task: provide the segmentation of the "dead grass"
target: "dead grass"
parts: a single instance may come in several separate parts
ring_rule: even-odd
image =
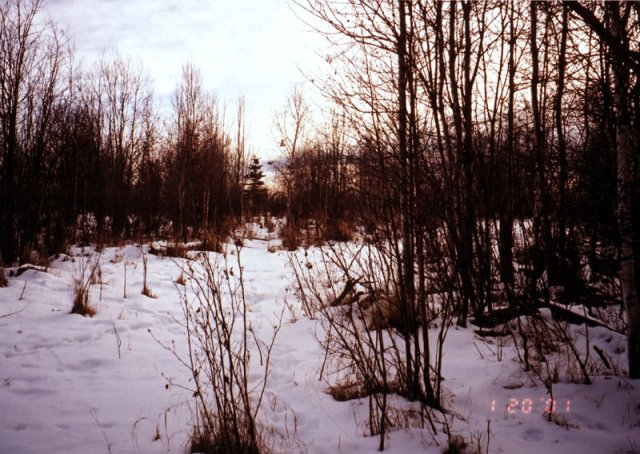
[[[167,257],[180,258],[188,258],[188,251],[183,243],[175,243],[166,247],[165,254]]]
[[[272,217],[268,216],[265,219],[264,225],[268,232],[271,233],[275,231],[276,225]]]
[[[232,427],[226,427],[227,424],[222,423],[215,430],[211,430],[201,427],[195,427],[191,437],[190,453],[215,454],[254,454],[267,453],[269,450],[264,447],[264,444],[260,438],[257,446],[251,444],[249,438],[237,437],[238,434],[234,435],[234,431]]]
[[[92,317],[96,315],[97,311],[89,302],[89,289],[80,279],[76,279],[75,283],[73,304],[71,312],[73,314],[78,314],[86,317],[87,316]]]
[[[442,452],[444,454],[462,454],[467,452],[467,444],[465,440],[462,436],[458,435],[452,435],[448,443],[448,446],[443,449]]]
[[[416,320],[407,320],[397,295],[390,295],[383,292],[375,292],[362,299],[359,303],[362,306],[365,317],[365,323],[368,330],[373,331],[380,329],[394,329],[401,333],[411,332],[415,327]]]
[[[175,281],[175,283],[182,286],[186,286],[186,279],[183,271],[182,273],[182,270],[179,276]]]
[[[349,401],[365,397],[369,394],[363,389],[360,383],[341,383],[330,386],[327,391],[336,401],[343,402]]]
[[[159,426],[156,426],[156,427],[153,439],[152,441],[157,441],[161,440],[161,435]]]
[[[93,285],[100,285],[103,283],[102,280],[102,272],[100,267],[99,266],[95,268],[91,274],[90,280],[90,284]]]
[[[287,224],[284,228],[281,234],[282,245],[286,250],[290,251],[294,251],[302,245],[301,236],[298,228],[293,225]]]
[[[324,239],[328,241],[346,242],[353,241],[354,237],[355,237],[353,229],[347,222],[343,220],[338,221],[329,223],[323,231]]]
[[[157,297],[148,286],[144,286],[142,291],[141,294],[149,298],[157,298]]]
[[[90,258],[80,258],[74,281],[73,302],[71,313],[92,317],[98,312],[90,303],[89,300],[90,287],[96,279],[97,271],[100,267],[100,253],[96,257]]]
[[[219,253],[223,253],[224,249],[223,246],[227,239],[223,236],[211,233],[204,237],[201,244],[199,248],[200,250],[214,252]]]
[[[405,395],[399,383],[388,383],[385,385],[380,384],[376,385],[372,383],[367,383],[363,380],[357,377],[352,377],[352,379],[348,379],[330,386],[326,391],[337,401],[344,402],[363,398],[377,394],[391,394],[395,393],[399,395]]]
[[[20,264],[30,264],[47,268],[49,267],[50,263],[49,257],[45,253],[34,250],[29,250],[20,257]]]

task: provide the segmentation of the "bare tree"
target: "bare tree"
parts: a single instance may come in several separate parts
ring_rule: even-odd
[[[277,132],[280,136],[280,146],[285,162],[279,171],[284,181],[286,202],[286,212],[288,228],[296,229],[299,208],[292,206],[292,195],[296,178],[296,174],[300,169],[299,157],[301,148],[306,146],[310,117],[310,109],[304,97],[300,86],[295,86],[280,112],[276,113],[274,120]]]
[[[615,110],[618,206],[618,224],[621,244],[619,253],[620,265],[620,276],[623,300],[626,308],[628,321],[628,343],[629,375],[633,378],[640,378],[640,302],[638,298],[636,271],[637,244],[634,240],[634,230],[632,221],[633,203],[633,189],[638,176],[637,165],[634,165],[633,126],[629,102],[629,95],[632,67],[636,78],[640,77],[640,71],[638,51],[632,49],[630,43],[631,35],[628,29],[630,16],[639,14],[632,3],[622,4],[615,2],[607,3],[604,7],[605,20],[599,19],[594,13],[579,2],[563,2],[567,7],[585,21],[611,51],[613,65]]]
[[[133,184],[138,180],[138,174],[144,151],[145,141],[148,137],[150,125],[149,119],[152,111],[152,96],[148,81],[144,76],[140,67],[136,67],[131,61],[117,56],[110,60],[104,58],[100,62],[94,77],[93,96],[95,107],[101,118],[103,169],[107,176],[104,196],[108,212],[112,218],[111,233],[119,237],[126,228],[128,237],[131,233],[127,218],[132,208],[128,202],[128,195],[133,193]]]
[[[46,189],[50,184],[49,175],[43,171],[51,154],[51,132],[54,122],[54,111],[66,88],[62,81],[69,54],[65,42],[52,23],[41,21],[40,14],[42,2],[38,0],[3,0],[0,4],[0,136],[0,197],[3,201],[0,211],[0,259],[11,263],[36,245],[46,198]]]
[[[174,116],[167,145],[165,170],[167,183],[166,194],[170,202],[170,216],[174,223],[174,232],[177,237],[186,240],[190,234],[196,235],[201,231],[206,232],[219,227],[230,210],[228,205],[231,175],[230,167],[231,141],[224,127],[223,117],[218,110],[215,97],[203,89],[200,72],[192,65],[188,63],[183,69],[183,76],[174,96]]]

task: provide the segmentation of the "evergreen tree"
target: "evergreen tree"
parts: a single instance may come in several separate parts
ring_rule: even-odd
[[[263,179],[264,175],[259,159],[255,156],[253,156],[248,167],[248,172],[245,176],[246,180],[245,185],[245,196],[248,203],[249,213],[254,214],[260,213],[263,199],[266,192]]]

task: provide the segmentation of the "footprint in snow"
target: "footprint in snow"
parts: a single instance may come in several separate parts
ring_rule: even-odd
[[[527,441],[540,441],[544,439],[544,433],[539,429],[531,428],[526,430],[525,430],[523,434],[523,439]]]

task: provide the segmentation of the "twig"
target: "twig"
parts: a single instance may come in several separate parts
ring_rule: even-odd
[[[349,294],[354,288],[357,283],[357,280],[353,280],[349,279],[340,295],[330,304],[333,307],[339,306],[343,304],[344,300],[346,299]]]
[[[116,337],[116,340],[118,352],[118,358],[121,359],[121,350],[122,342],[117,329],[115,322],[112,322],[113,329]]]
[[[126,291],[126,287],[127,269],[127,264],[125,260],[124,265],[124,278],[123,295],[123,299],[125,299],[127,298]]]
[[[98,426],[99,427],[107,445],[107,449],[109,454],[113,451],[111,451],[112,444],[109,440],[101,424],[100,423],[95,410],[94,408],[90,413]]]
[[[475,342],[473,342],[473,344],[481,358],[484,360],[485,359],[484,355],[483,355]]]
[[[25,293],[28,281],[25,281],[20,297],[19,296],[19,301],[22,301],[23,299],[24,293]]]
[[[1,315],[0,314],[0,318],[4,318],[9,317],[13,315],[16,315],[22,312],[27,308],[25,307],[22,308],[22,309],[5,314]]]
[[[103,283],[101,267],[99,265],[97,269],[97,270],[99,278],[99,301],[102,301],[103,291]]]
[[[329,350],[330,342],[326,342],[323,362],[319,373],[319,381],[322,381],[322,378],[324,371],[329,355]],[[328,339],[331,338],[331,331],[333,327],[333,324],[329,324],[329,329],[327,335],[326,335]]]
[[[601,349],[596,345],[594,345],[593,348],[599,356],[607,369],[612,369],[611,365],[605,354],[603,350]]]

